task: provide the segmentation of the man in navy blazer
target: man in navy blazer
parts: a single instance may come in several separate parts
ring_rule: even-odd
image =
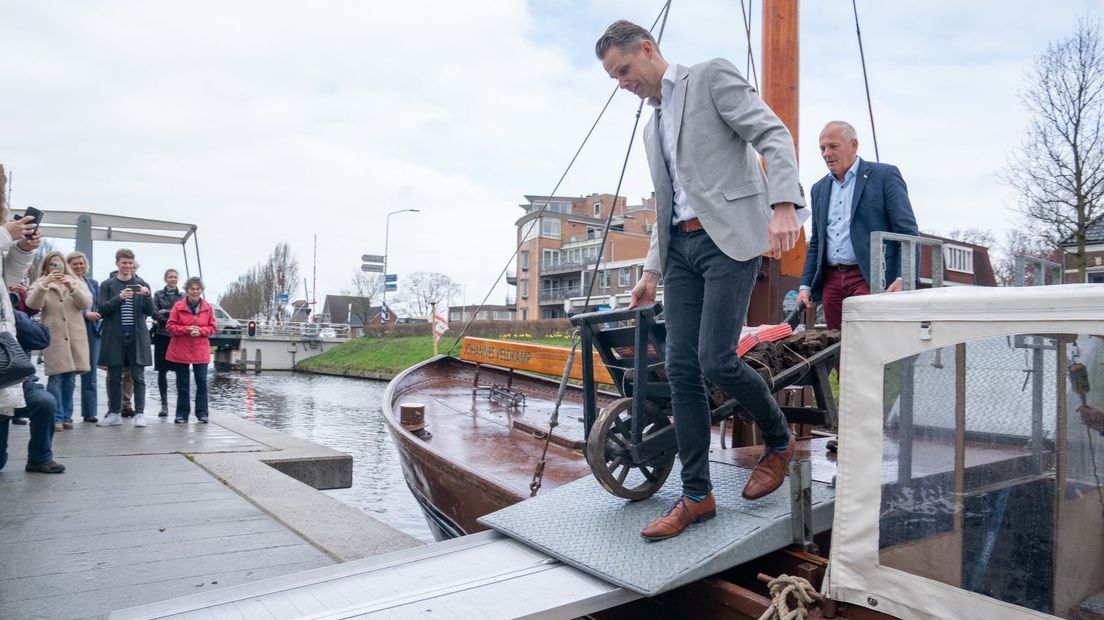
[[[919,234],[905,183],[897,166],[865,161],[857,157],[858,143],[854,127],[845,121],[831,121],[820,134],[820,150],[830,172],[812,187],[811,193],[813,225],[798,297],[799,304],[811,305],[813,301],[822,303],[828,329],[840,329],[843,299],[853,296],[870,294],[870,232],[877,231],[914,235]],[[886,243],[886,280],[891,282],[885,292],[901,290],[899,243]]]

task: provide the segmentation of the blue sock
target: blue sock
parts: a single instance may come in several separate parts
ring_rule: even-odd
[[[683,495],[689,499],[694,502],[699,502],[704,501],[705,495],[697,495],[684,492]]]

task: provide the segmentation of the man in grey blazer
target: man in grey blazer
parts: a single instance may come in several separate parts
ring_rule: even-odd
[[[611,78],[652,105],[656,112],[644,129],[644,140],[656,195],[657,217],[642,277],[632,291],[631,306],[653,302],[661,273],[664,281],[666,331],[666,366],[682,471],[683,495],[667,514],[640,532],[647,541],[677,537],[689,524],[714,517],[715,505],[709,473],[710,411],[703,377],[731,394],[758,423],[767,446],[742,493],[746,499],[758,499],[777,489],[784,481],[786,467],[795,449],[783,415],[764,380],[737,357],[735,352],[764,251],[778,257],[795,245],[801,227],[795,209],[804,206],[792,135],[729,61],[716,59],[687,68],[665,61],[649,31],[625,20],[612,24],[596,44],[596,53]],[[766,178],[756,152],[763,154],[770,177]]]

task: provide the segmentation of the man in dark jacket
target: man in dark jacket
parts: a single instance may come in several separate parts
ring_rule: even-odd
[[[167,402],[167,373],[171,370],[172,364],[166,361],[165,357],[171,337],[165,328],[173,307],[185,295],[177,288],[178,278],[178,272],[174,269],[168,269],[164,274],[165,288],[155,293],[154,300],[156,325],[152,334],[154,345],[154,363],[158,378],[158,387],[160,398],[160,403],[159,417],[166,417],[168,413]]]
[[[134,382],[134,427],[143,427],[147,425],[144,415],[145,395],[144,371],[151,363],[150,337],[146,327],[146,320],[154,311],[150,289],[147,283],[134,274],[135,267],[134,252],[123,247],[116,252],[117,273],[100,284],[98,303],[103,320],[101,335],[100,363],[108,367],[107,387],[108,399],[108,413],[96,426],[115,426],[122,424],[122,378],[124,366],[129,368]]]
[[[37,377],[33,375],[22,383],[26,406],[15,410],[15,416],[29,418],[30,439],[28,445],[28,457],[25,470],[29,472],[46,473],[63,473],[66,467],[53,460],[52,445],[56,400],[38,381]],[[44,326],[31,320],[26,314],[18,310],[14,310],[17,340],[25,352],[45,349],[50,343],[49,333]],[[11,417],[0,415],[0,470],[6,465],[8,439]]]

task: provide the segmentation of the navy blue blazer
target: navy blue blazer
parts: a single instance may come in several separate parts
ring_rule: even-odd
[[[89,309],[82,310],[82,316],[86,316],[87,312],[99,312],[99,283],[94,279],[87,275],[83,276],[83,278],[89,288],[92,299],[92,305]],[[89,336],[99,337],[101,332],[102,324],[102,319],[93,322],[89,322],[87,326],[89,332]]]
[[[917,236],[919,232],[902,175],[896,166],[866,161],[859,158],[851,209],[850,236],[860,270],[866,280],[870,282],[870,233],[874,231],[890,232]],[[819,302],[823,285],[827,250],[826,231],[833,177],[829,174],[814,184],[811,190],[812,214],[813,223],[801,283],[810,287],[812,300]],[[886,278],[887,286],[900,276],[899,243],[887,242],[886,247]]]

